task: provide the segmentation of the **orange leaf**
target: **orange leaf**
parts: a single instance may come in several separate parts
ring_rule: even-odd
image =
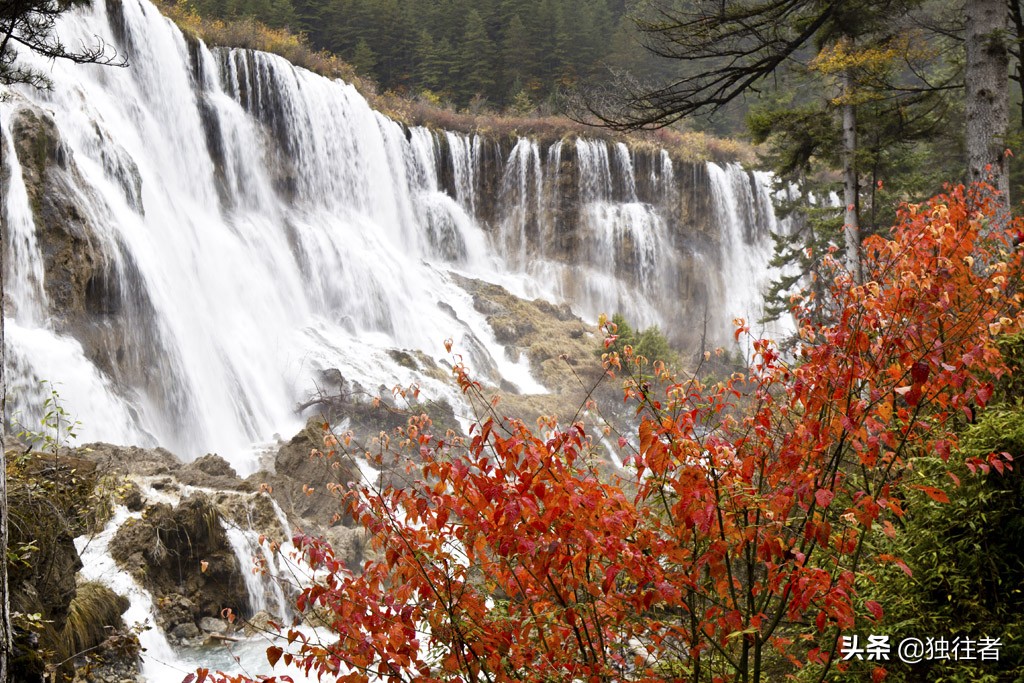
[[[922,485],[915,485],[912,487],[920,490],[937,502],[942,503],[949,503],[949,498],[945,492],[935,487]]]

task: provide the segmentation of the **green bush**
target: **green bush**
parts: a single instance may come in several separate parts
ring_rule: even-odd
[[[886,610],[879,624],[860,624],[856,631],[863,641],[868,634],[888,634],[893,647],[903,638],[1000,638],[998,662],[926,661],[913,665],[903,664],[895,656],[885,664],[891,682],[1024,682],[1024,463],[1024,407],[1021,396],[1024,337],[1015,334],[999,344],[1014,373],[999,380],[995,397],[1000,402],[987,408],[961,433],[959,449],[946,461],[934,454],[916,459],[913,472],[922,486],[939,488],[948,495],[949,503],[937,502],[922,488],[902,502],[906,511],[900,532],[893,540],[878,532],[874,538],[870,554],[902,557],[912,576],[891,565],[876,572],[877,582],[865,591]],[[864,680],[876,662],[855,662],[846,680]],[[992,466],[989,456],[1008,452],[1013,459],[1008,465]]]
[[[597,354],[616,352],[622,357],[627,346],[631,347],[633,357],[643,357],[650,363],[661,361],[671,368],[677,368],[679,364],[678,355],[669,343],[663,332],[655,325],[638,332],[632,328],[621,314],[616,314],[611,318],[616,328],[617,339],[607,349],[602,345]]]

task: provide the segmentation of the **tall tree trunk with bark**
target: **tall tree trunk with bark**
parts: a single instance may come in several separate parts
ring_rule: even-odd
[[[966,19],[966,136],[969,178],[971,182],[989,182],[1000,194],[1006,216],[1010,206],[1008,169],[1005,154],[1009,109],[1009,43],[1008,8],[1005,0],[965,0],[964,7]]]
[[[853,100],[853,79],[850,70],[845,70],[842,77],[843,102],[842,109],[844,186],[844,234],[846,265],[855,282],[860,283],[862,279],[861,268],[861,239],[859,217],[859,186],[856,162],[857,141],[856,130],[856,106]]]
[[[4,437],[7,431],[7,379],[3,371],[6,358],[4,339],[3,308],[4,292],[3,269],[5,256],[3,248],[7,236],[0,229],[0,683],[7,683],[7,666],[10,655],[13,632],[10,626],[10,594],[7,588],[7,533],[9,517],[7,513],[7,447]],[[3,144],[0,142],[0,172],[3,168]],[[6,198],[0,193],[0,207],[4,206]],[[15,154],[12,149],[9,154]]]
[[[4,373],[5,355],[4,322],[3,314],[4,286],[3,268],[5,261],[5,255],[2,248],[6,236],[0,230],[0,683],[5,683],[8,679],[8,666],[12,645],[12,634],[7,563],[8,536],[9,520],[7,498],[5,435],[6,425],[5,401],[6,397],[6,378]],[[0,170],[3,166],[3,145],[0,143]]]

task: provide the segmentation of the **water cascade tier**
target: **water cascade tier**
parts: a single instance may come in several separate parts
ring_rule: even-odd
[[[636,326],[659,325],[677,343],[688,346],[728,344],[734,316],[756,319],[775,225],[766,177],[732,165],[681,163],[664,151],[577,137],[555,140],[469,134],[404,126],[373,110],[352,85],[317,76],[273,55],[241,49],[210,48],[186,38],[146,0],[109,0],[68,16],[59,27],[65,44],[93,43],[97,34],[128,55],[129,69],[34,62],[53,82],[52,92],[16,90],[0,106],[0,176],[7,290],[5,305],[11,420],[37,425],[54,383],[83,440],[162,445],[188,458],[215,450],[244,474],[254,469],[250,445],[299,428],[295,406],[310,394],[326,369],[366,388],[417,382],[424,393],[459,405],[457,391],[395,359],[397,348],[443,359],[446,338],[489,383],[504,380],[523,392],[543,392],[524,361],[513,362],[454,275],[486,279],[523,296],[567,304],[585,319],[620,312]]]

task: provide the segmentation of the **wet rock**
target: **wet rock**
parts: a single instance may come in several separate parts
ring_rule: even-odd
[[[206,633],[227,633],[230,629],[229,623],[226,620],[212,617],[202,617],[199,622],[199,628]]]
[[[120,566],[128,571],[153,594],[158,610],[157,621],[169,631],[184,623],[193,623],[202,616],[219,617],[225,607],[243,615],[249,602],[243,578],[220,522],[220,512],[208,496],[201,493],[194,493],[175,506],[161,503],[146,507],[141,519],[131,519],[121,526],[111,543],[111,553]]]
[[[201,472],[212,476],[223,477],[237,477],[237,474],[228,462],[216,454],[206,454],[189,464],[187,468]]]
[[[323,418],[314,417],[309,420],[307,426],[279,449],[275,458],[275,475],[258,474],[255,478],[271,484],[274,497],[289,516],[319,520],[323,526],[329,526],[336,513],[340,512],[339,498],[327,490],[327,483],[335,483],[344,486],[358,477],[358,472],[352,463],[339,457],[312,456],[313,449],[323,452],[324,444]],[[310,494],[308,487],[314,490]]]
[[[419,365],[411,352],[394,349],[388,350],[388,355],[397,363],[401,366],[415,371],[419,369]]]
[[[505,308],[498,303],[478,294],[473,294],[472,298],[474,309],[485,315],[497,315],[505,312]]]
[[[109,231],[97,222],[105,210],[96,210],[100,200],[92,195],[69,145],[61,137],[60,131],[49,111],[21,105],[11,117],[11,130],[36,228],[36,236],[45,272],[43,283],[49,305],[47,313],[56,331],[78,339],[88,359],[115,382],[137,389],[156,406],[162,406],[164,414],[175,415],[190,402],[183,389],[165,380],[172,375],[172,356],[164,346],[146,283],[130,251],[122,244],[103,236]],[[97,126],[93,128],[87,145],[99,150],[106,175],[123,189],[127,204],[142,214],[141,181],[137,168],[128,154]]]
[[[76,450],[78,456],[93,461],[100,472],[115,473],[147,477],[164,476],[165,485],[174,482],[166,476],[182,467],[182,462],[174,454],[163,448],[145,448],[133,446],[126,447],[103,443],[89,443]]]
[[[511,394],[518,394],[520,393],[519,389],[516,385],[509,381],[502,378],[499,383],[499,388],[504,392]]]
[[[501,318],[496,318],[490,321],[496,339],[499,343],[506,344],[511,344],[520,341],[523,337],[532,333],[536,329],[530,321],[511,317],[503,317]]]
[[[275,626],[276,622],[274,617],[265,611],[260,611],[251,616],[242,623],[242,632],[245,636],[264,635],[269,632],[277,632]]]
[[[181,467],[175,474],[180,483],[195,486],[201,486],[205,488],[247,491],[252,491],[253,487],[250,483],[238,478],[237,474],[230,464],[220,456],[216,454],[207,454]]]
[[[122,501],[129,511],[134,512],[141,511],[144,507],[144,500],[141,489],[137,483],[133,481],[128,483],[127,488],[123,496]]]
[[[319,375],[320,381],[326,388],[340,390],[346,386],[346,380],[338,368],[328,368],[320,371]]]
[[[199,628],[193,623],[183,623],[176,626],[171,630],[170,635],[174,638],[180,641],[192,640],[198,638],[201,634]]]

